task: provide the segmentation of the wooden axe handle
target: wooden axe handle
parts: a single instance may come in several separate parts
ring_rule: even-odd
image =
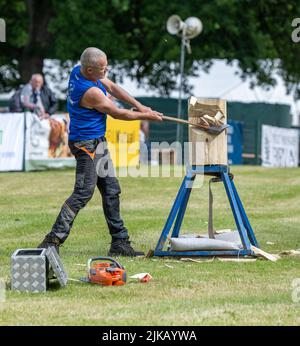
[[[163,115],[164,116],[161,116],[163,120],[169,121],[177,123],[191,125],[202,129],[206,129],[209,127],[199,124],[195,124],[191,122],[186,120],[173,117],[171,117]]]
[[[176,118],[178,117],[172,117],[163,115],[160,117],[164,120],[181,124],[185,124],[190,125],[197,127],[201,129],[204,129],[206,130],[210,127],[208,126],[207,126],[199,124],[195,124],[189,121],[182,119]],[[130,109],[137,112],[137,108],[134,107]]]

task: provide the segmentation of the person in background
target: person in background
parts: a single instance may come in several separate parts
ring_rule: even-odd
[[[42,74],[33,74],[28,84],[27,84],[21,89],[20,96],[20,100],[23,110],[29,110],[37,114],[40,119],[46,119],[56,112],[57,108],[57,101],[55,96],[53,92],[44,84],[44,80]]]

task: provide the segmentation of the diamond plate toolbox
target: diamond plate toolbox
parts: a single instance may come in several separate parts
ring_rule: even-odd
[[[11,289],[13,290],[29,292],[44,292],[47,290],[48,270],[48,261],[46,255],[46,249],[18,249],[12,254],[11,259]]]

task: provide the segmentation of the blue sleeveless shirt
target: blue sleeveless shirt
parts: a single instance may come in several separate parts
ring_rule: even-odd
[[[70,117],[69,140],[72,141],[78,141],[98,138],[104,136],[106,131],[106,114],[100,112],[94,109],[85,108],[80,106],[80,102],[85,92],[92,87],[98,87],[106,96],[106,91],[103,85],[99,80],[95,82],[88,80],[81,74],[79,65],[73,68],[70,76],[68,88],[67,107]]]

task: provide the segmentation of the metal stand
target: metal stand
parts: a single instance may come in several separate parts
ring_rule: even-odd
[[[214,165],[210,166],[193,166],[191,170],[188,171],[182,183],[169,215],[154,252],[154,256],[237,256],[249,256],[254,255],[251,246],[259,247],[253,231],[243,206],[236,189],[233,180],[233,176],[229,174],[229,170],[228,166],[222,165]],[[178,237],[185,212],[196,175],[197,174],[201,174],[215,176],[221,179],[224,185],[230,204],[237,228],[243,245],[243,249],[238,250],[234,250],[180,251],[163,250],[166,241],[173,224],[174,224],[171,237]]]

